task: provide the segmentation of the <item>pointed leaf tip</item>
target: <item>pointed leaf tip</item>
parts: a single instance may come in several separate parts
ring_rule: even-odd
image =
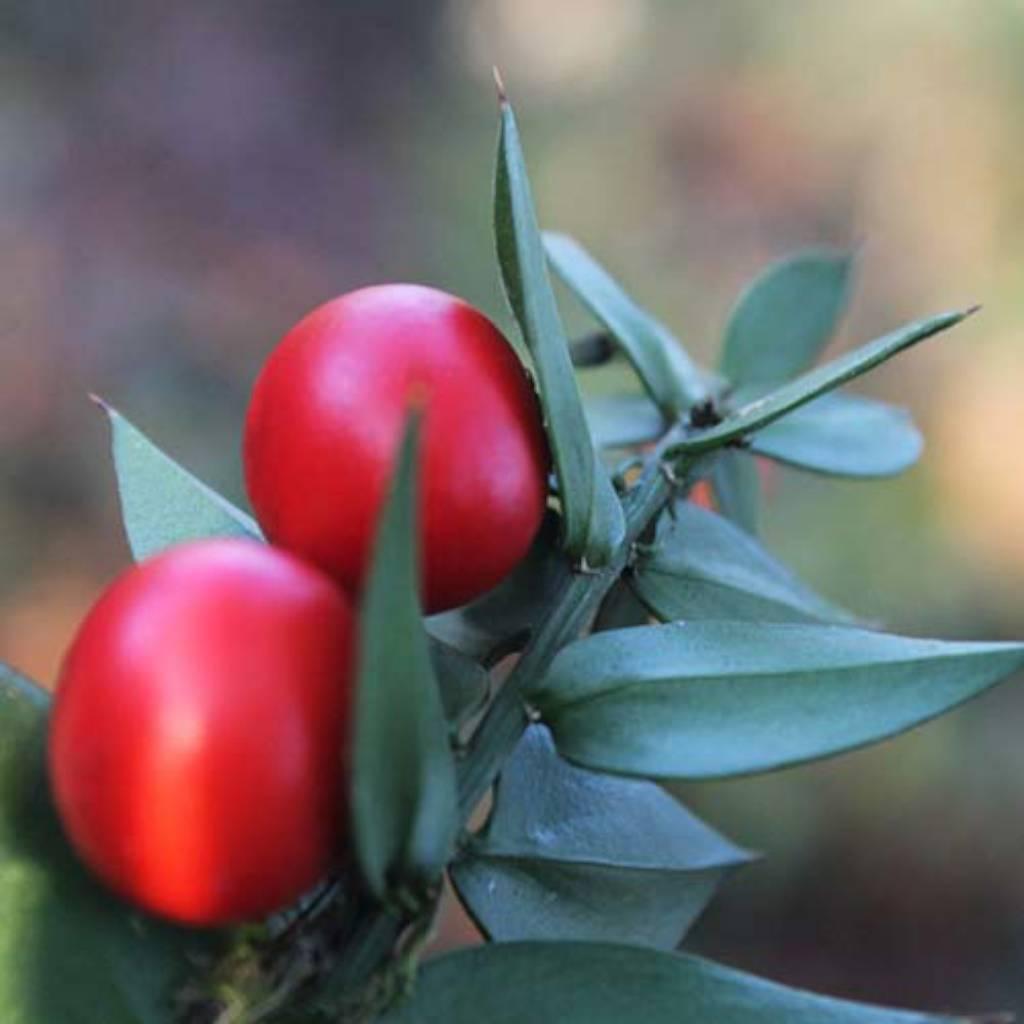
[[[356,857],[371,891],[383,901],[402,900],[402,890],[410,889],[417,899],[435,883],[451,853],[457,825],[455,777],[443,704],[422,620],[419,601],[420,565],[418,519],[420,420],[414,412],[407,421],[384,504],[379,516],[369,574],[362,601],[351,789],[351,805]]]
[[[757,773],[838,754],[897,735],[955,708],[1024,668],[1024,644],[942,642],[826,625],[708,620],[608,631],[563,647],[537,689],[528,694],[553,732],[559,753],[586,768],[652,778],[698,779]]]
[[[860,376],[908,348],[956,325],[970,314],[970,310],[956,310],[910,323],[813,369],[741,407],[717,425],[692,435],[672,447],[667,455],[674,456],[684,453],[699,454],[722,446],[765,427],[790,412]]]
[[[548,434],[563,513],[563,545],[572,558],[596,568],[607,563],[625,531],[622,507],[602,466],[598,464],[588,432],[563,326],[560,317],[548,273],[514,113],[509,103],[501,106],[497,164],[495,172],[494,211],[495,242],[502,282],[510,305],[532,359]]]
[[[452,866],[451,877],[461,900],[492,940],[504,942],[526,939],[611,940],[668,949],[675,948],[724,880],[753,857],[696,818],[662,788],[650,782],[616,778],[576,768],[556,756],[550,733],[541,725],[528,728],[514,754],[504,766],[487,828],[469,844]]]
[[[503,105],[508,102],[508,97],[504,81],[500,71],[497,65],[492,65],[492,73],[494,82],[497,93],[499,104]]]
[[[141,561],[177,543],[216,536],[237,536],[258,540],[263,540],[258,524],[247,514],[236,507],[173,460],[115,409],[101,399],[90,396],[107,415],[111,429],[112,451],[124,526],[132,553],[136,561]]]

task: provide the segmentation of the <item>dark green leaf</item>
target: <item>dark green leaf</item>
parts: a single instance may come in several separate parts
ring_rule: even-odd
[[[1024,662],[1024,645],[1011,643],[958,643],[902,637],[842,627],[705,621],[651,626],[600,633],[570,645],[559,653],[538,691],[530,695],[554,733],[559,752],[586,767],[639,776],[698,779],[766,771],[843,752],[897,734],[953,708],[1015,672]]]
[[[489,688],[489,675],[481,664],[457,649],[434,638],[430,638],[430,652],[434,671],[439,683],[441,696],[446,718],[455,732],[477,712],[481,709],[487,697]]]
[[[656,441],[666,430],[666,422],[656,406],[644,395],[611,395],[592,398],[585,403],[586,419],[595,445],[599,448],[618,448],[631,447]]]
[[[791,621],[853,622],[848,614],[812,591],[764,548],[757,540],[722,517],[691,502],[679,502],[661,518],[653,545],[640,548],[630,583],[647,606],[664,621],[718,619],[786,622]]]
[[[809,372],[765,396],[742,407],[718,425],[696,433],[673,447],[671,454],[697,454],[717,448],[763,428],[795,409],[863,374],[907,348],[957,324],[975,310],[969,309],[944,314],[912,323],[861,347]]]
[[[549,604],[572,579],[572,568],[558,546],[559,517],[549,512],[528,554],[506,579],[494,589],[467,606],[427,618],[426,625],[430,634],[475,659],[488,659],[511,640],[524,637],[534,628],[539,609]]]
[[[441,698],[420,613],[418,533],[415,514],[418,484],[419,418],[414,415],[405,434],[386,503],[379,523],[372,566],[363,600],[354,740],[352,805],[357,853],[362,871],[373,892],[386,901],[400,894],[392,885],[417,891],[436,882],[449,858],[457,825],[455,774]]]
[[[665,326],[638,305],[577,241],[565,235],[548,232],[543,237],[548,259],[557,273],[595,317],[606,327],[629,360],[651,398],[662,412],[670,418],[707,396],[707,388],[700,372],[692,362],[680,343]]]
[[[759,453],[800,468],[836,475],[858,477],[884,477],[900,473],[915,463],[923,450],[923,441],[909,414],[904,410],[864,397],[834,393],[822,397],[791,413],[757,433],[752,439],[750,448]]]
[[[570,766],[555,754],[549,732],[542,726],[531,726],[503,770],[485,835],[473,842],[451,869],[454,883],[473,916],[491,938],[501,941],[539,938],[621,942],[669,949],[674,948],[709,901],[724,875],[751,858],[694,816],[654,783],[610,777]]]
[[[452,953],[429,962],[419,977],[413,998],[384,1017],[386,1024],[640,1024],[970,1024],[971,1018],[935,1016],[848,1002],[790,988],[692,956],[600,943],[554,942],[522,942],[484,946]]]
[[[562,506],[565,545],[570,555],[597,567],[606,563],[625,532],[621,506],[595,455],[587,428],[567,342],[549,279],[515,117],[510,104],[502,95],[500,136],[495,183],[494,225],[498,257],[504,288],[534,362]]]
[[[108,416],[112,432],[112,447],[124,525],[133,556],[137,562],[177,543],[214,536],[235,536],[263,539],[254,520],[196,478],[169,457],[112,407],[100,401],[101,406]]]
[[[726,448],[717,453],[710,470],[709,480],[715,499],[715,503],[722,516],[734,523],[749,534],[757,535],[758,529],[761,483],[757,464],[750,454],[742,449]]]
[[[826,346],[847,303],[853,263],[851,254],[841,250],[812,249],[797,253],[771,266],[753,281],[741,296],[729,319],[726,330],[720,369],[725,377],[739,387],[761,389],[777,386],[810,368]]]
[[[79,863],[64,838],[51,803],[45,769],[46,722],[49,699],[46,693],[5,665],[0,665],[0,1005],[4,1024],[171,1024],[174,997],[194,969],[191,958],[213,952],[215,937],[168,926],[137,912],[99,886]]]

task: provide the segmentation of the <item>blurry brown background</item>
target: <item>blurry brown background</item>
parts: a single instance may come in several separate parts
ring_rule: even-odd
[[[489,67],[499,63],[516,100],[543,223],[578,234],[707,360],[738,288],[765,262],[802,243],[863,243],[861,285],[839,344],[872,337],[909,318],[980,300],[983,315],[875,375],[868,388],[912,407],[930,441],[923,463],[899,482],[850,484],[783,474],[766,517],[767,538],[826,593],[901,630],[961,637],[1024,637],[1024,174],[1024,4],[1010,0],[888,0],[884,3],[626,0],[291,1],[40,4],[0,2],[0,655],[49,684],[74,626],[101,586],[129,560],[119,527],[104,425],[84,395],[99,391],[208,482],[241,500],[238,441],[248,388],[264,355],[290,323],[328,296],[375,280],[414,279],[457,291],[507,324],[492,257],[488,204],[496,118]],[[1024,1008],[1024,691],[1010,687],[884,748],[764,779],[688,788],[685,796],[711,820],[769,856],[736,880],[694,933],[694,947],[779,978],[867,999],[966,1009]]]

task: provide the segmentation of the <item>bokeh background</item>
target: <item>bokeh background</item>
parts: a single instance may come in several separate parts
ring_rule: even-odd
[[[711,359],[737,289],[767,261],[805,243],[863,244],[860,286],[837,346],[873,337],[910,318],[979,300],[984,314],[877,373],[865,387],[911,407],[930,439],[922,464],[897,482],[841,483],[784,472],[776,479],[764,522],[767,539],[825,593],[902,631],[961,637],[1024,637],[1024,119],[1024,6],[1015,0],[888,0],[884,3],[627,0],[374,0],[42,4],[4,0],[0,23],[0,656],[49,684],[75,625],[106,580],[129,562],[117,515],[105,426],[85,394],[100,392],[201,477],[241,501],[238,445],[247,392],[265,354],[297,317],[331,295],[378,280],[413,279],[456,291],[507,324],[492,253],[489,210],[496,113],[489,68],[499,63],[516,102],[543,224],[576,233],[705,359]],[[960,1009],[1024,1008],[1024,691],[1009,686],[947,719],[876,750],[758,780],[686,788],[684,796],[710,820],[767,856],[731,884],[694,933],[690,946],[786,981],[871,1000]],[[465,926],[451,920],[444,941],[468,941]],[[587,322],[566,306],[574,328]]]

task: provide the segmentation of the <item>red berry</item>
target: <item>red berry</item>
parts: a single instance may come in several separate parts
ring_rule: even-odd
[[[49,742],[50,773],[58,811],[71,841],[85,861],[120,894],[156,913],[190,924],[210,925],[258,918],[293,901],[326,874],[339,854],[345,822],[344,753],[352,700],[353,618],[346,598],[328,578],[287,554],[250,541],[214,540],[179,546],[123,574],[103,595],[84,621],[65,660],[56,695]]]
[[[273,542],[318,564],[353,592],[359,592],[370,561],[379,511],[386,493],[399,438],[412,399],[425,405],[421,476],[421,521],[425,609],[434,612],[462,604],[496,585],[524,556],[540,525],[545,505],[549,457],[539,409],[530,381],[512,348],[489,320],[463,301],[429,287],[395,284],[362,289],[334,299],[312,312],[290,331],[272,353],[257,382],[247,417],[244,451],[246,485],[260,524]]]

